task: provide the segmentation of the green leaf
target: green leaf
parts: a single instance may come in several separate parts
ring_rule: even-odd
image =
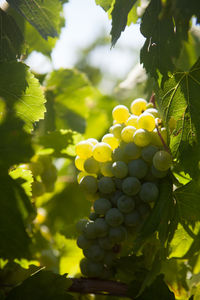
[[[27,66],[21,63],[17,62],[10,62],[6,63],[2,62],[0,65],[0,95],[6,102],[7,108],[11,111],[15,111],[17,117],[24,121],[25,125],[25,129],[29,132],[33,129],[33,124],[39,120],[44,118],[44,114],[46,110],[44,104],[46,101],[44,97],[43,92],[40,86],[38,81],[29,70]]]
[[[31,171],[27,169],[26,168],[24,165],[19,165],[19,166],[12,169],[11,170],[9,173],[10,176],[14,179],[16,179],[21,178],[23,182],[21,185],[24,189],[27,195],[27,196],[31,197],[32,195],[32,189],[31,185],[33,181],[33,176]]]
[[[112,16],[112,27],[111,31],[112,41],[112,46],[114,46],[119,38],[121,34],[121,32],[125,30],[126,24],[127,26],[128,15],[131,10],[133,6],[136,2],[138,0],[115,0],[114,8],[113,9],[111,14]]]
[[[0,25],[1,23],[0,30],[0,61],[7,60],[15,60],[16,58],[20,58],[21,53],[21,49],[23,41],[23,36],[20,30],[15,21],[11,16],[7,15],[4,11],[0,9]]]
[[[0,208],[1,206],[0,215],[0,240],[4,242],[2,242],[0,248],[0,257],[5,258],[28,258],[30,254],[29,251],[29,246],[31,241],[26,231],[25,227],[25,223],[27,222],[35,216],[35,212],[29,199],[26,195],[24,191],[19,184],[12,179],[7,176],[1,176],[0,181],[0,189],[2,194],[0,198]]]
[[[30,2],[29,0],[8,0],[7,2],[15,9],[24,17],[28,20],[27,21],[35,27],[44,39],[48,39],[48,36],[52,37],[56,37],[58,34],[57,30],[59,26],[60,17],[59,19],[59,17],[61,9],[61,2],[58,0],[35,0]]]
[[[96,4],[101,6],[105,11],[107,11],[111,8],[112,4],[115,0],[95,0]]]
[[[200,126],[199,117],[200,103],[197,96],[200,92],[200,60],[198,60],[195,65],[191,68],[189,72],[178,72],[171,76],[164,84],[163,88],[158,91],[157,96],[157,101],[159,108],[162,112],[164,121],[170,129],[170,121],[172,117],[176,123],[176,127],[172,132],[170,136],[170,146],[173,156],[179,159],[184,171],[192,175],[190,176],[195,176],[199,174],[198,165],[200,158],[200,154],[199,150],[200,144]]]
[[[13,289],[9,294],[6,300],[28,300],[26,299],[32,300],[36,300],[34,299],[41,300],[72,300],[75,298],[68,294],[67,290],[72,283],[70,279],[67,279],[65,275],[61,276],[50,271],[40,271],[24,281],[21,285]]]
[[[175,198],[176,198],[179,215],[182,220],[187,220],[191,222],[195,222],[200,220],[200,183],[193,180],[185,185],[175,190],[174,193]]]

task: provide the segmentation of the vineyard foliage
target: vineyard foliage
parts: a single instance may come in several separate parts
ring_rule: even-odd
[[[78,220],[88,216],[90,212],[91,198],[79,189],[76,177],[77,171],[74,165],[75,145],[80,141],[89,138],[101,139],[111,125],[113,107],[119,104],[129,105],[134,98],[141,97],[149,100],[153,92],[156,105],[167,129],[169,150],[173,158],[173,165],[169,176],[161,182],[159,198],[146,221],[134,240],[129,242],[123,255],[116,260],[116,281],[125,282],[128,286],[129,296],[136,299],[200,299],[200,106],[200,2],[196,0],[165,0],[96,0],[99,9],[103,9],[112,21],[110,46],[114,47],[126,27],[137,22],[146,41],[140,51],[140,61],[148,76],[144,82],[135,84],[134,89],[124,93],[119,90],[111,95],[102,94],[98,87],[100,73],[91,66],[83,65],[79,68],[54,70],[47,74],[34,74],[27,65],[26,60],[33,51],[38,51],[49,58],[64,25],[63,6],[68,5],[66,0],[8,0],[0,9],[0,134],[1,138],[0,159],[0,300],[35,299],[90,299],[89,295],[80,297],[77,293],[67,292],[72,283],[70,277],[80,277],[79,263],[83,256],[82,251],[75,245],[78,234],[75,226]],[[94,299],[107,299],[106,295],[102,296],[96,295]]]

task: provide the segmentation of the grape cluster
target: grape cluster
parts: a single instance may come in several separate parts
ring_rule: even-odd
[[[32,197],[38,197],[42,195],[46,192],[52,192],[54,189],[55,182],[57,178],[57,170],[52,161],[52,157],[45,155],[40,155],[42,156],[37,156],[33,158],[31,162],[29,163],[28,167],[31,171],[32,172],[34,181],[32,183]]]
[[[77,224],[77,229],[80,234],[77,240],[77,244],[83,251],[85,258],[81,260],[80,267],[82,274],[89,277],[112,278],[114,271],[114,262],[128,237],[138,231],[159,196],[159,180],[166,176],[171,165],[172,161],[171,155],[163,149],[163,141],[167,142],[166,130],[162,125],[157,109],[150,103],[140,98],[133,101],[130,108],[131,114],[125,105],[119,105],[114,108],[112,113],[114,121],[107,134],[105,134],[100,142],[95,139],[89,139],[82,141],[76,145],[76,152],[75,165],[79,171],[77,179],[80,186],[87,192],[93,195],[94,200],[90,215],[88,220],[84,219],[80,220]]]

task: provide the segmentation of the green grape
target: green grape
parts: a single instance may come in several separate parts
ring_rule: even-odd
[[[84,235],[80,235],[77,240],[77,244],[79,248],[84,249],[88,249],[91,245],[91,240],[87,239]]]
[[[151,182],[145,182],[144,184],[143,182],[139,195],[142,201],[149,203],[151,202],[155,202],[157,200],[159,193],[159,189],[158,191],[157,185]]]
[[[93,157],[89,157],[91,158],[86,159],[84,163],[84,170],[89,173],[95,174],[96,172],[96,175],[99,171],[100,167],[99,162],[97,162]]]
[[[84,171],[84,165],[85,159],[81,158],[78,156],[76,156],[75,161],[75,165],[78,170],[83,171]]]
[[[145,113],[149,113],[155,117],[155,118],[159,118],[159,114],[157,109],[153,108],[147,108],[145,111]]]
[[[105,250],[111,250],[113,248],[114,244],[114,242],[108,237],[101,237],[103,238],[99,238],[98,241],[101,248]]]
[[[148,130],[142,129],[137,129],[134,134],[133,139],[134,143],[138,146],[140,147],[144,147],[150,144],[151,140],[151,136],[150,132],[146,131]]]
[[[112,133],[117,139],[121,139],[121,132],[123,128],[123,125],[121,124],[116,124],[112,126],[111,126],[109,130],[111,134]]]
[[[97,262],[99,262],[103,260],[104,256],[104,251],[98,244],[94,244],[92,245],[87,249],[82,249],[84,250],[83,252],[86,257],[92,261]]]
[[[152,164],[151,171],[153,175],[154,176],[156,177],[154,178],[163,178],[167,175],[168,171],[163,171],[157,170]]]
[[[89,219],[93,221],[95,221],[99,216],[97,213],[93,212],[91,212],[89,216]]]
[[[153,159],[153,157],[158,150],[158,148],[157,147],[153,145],[151,145],[144,147],[142,150],[141,155],[144,161],[149,162],[147,163],[152,163]]]
[[[110,199],[113,205],[117,206],[118,197],[119,198],[124,194],[119,190],[118,190],[112,195],[111,199]],[[121,181],[120,178],[119,180]]]
[[[130,107],[131,111],[133,114],[138,116],[143,112],[146,110],[147,102],[147,101],[141,98],[137,98],[139,99],[135,99],[134,102],[133,100]]]
[[[172,164],[172,159],[171,155],[166,151],[162,150],[160,151],[159,151],[154,155],[153,160],[153,164],[156,169],[160,171],[167,171],[170,167]]]
[[[151,208],[149,204],[147,203],[141,203],[137,208],[137,210],[142,218],[145,219],[149,214],[151,210]]]
[[[105,198],[100,198],[96,200],[95,201],[93,205],[95,213],[102,215],[106,215],[105,214],[107,211],[108,210],[111,208],[111,204],[109,200]]]
[[[78,233],[83,233],[85,229],[85,227],[88,222],[88,220],[86,219],[80,219],[76,224],[76,229]]]
[[[38,197],[44,194],[46,190],[45,191],[45,187],[43,183],[38,181],[33,181],[31,185],[32,191],[32,197]]]
[[[146,109],[153,108],[154,108],[154,104],[152,102],[148,102],[150,103],[147,103]]]
[[[139,214],[137,210],[134,210],[134,211],[130,213],[125,215],[124,220],[125,225],[129,227],[134,227],[138,226],[141,220],[140,214]]]
[[[112,267],[114,264],[115,259],[116,255],[111,251],[106,251],[103,261],[104,264],[108,267]],[[109,277],[111,277],[110,275]]]
[[[153,144],[159,147],[163,147],[163,144],[161,139],[159,135],[158,136],[158,132],[157,129],[154,129],[151,133],[151,138],[152,144]],[[161,135],[163,140],[165,143],[166,145],[167,143],[167,133],[166,128],[162,127],[164,128],[159,129],[160,135]]]
[[[50,183],[54,183],[56,181],[57,177],[57,171],[56,167],[52,164],[44,168],[44,169],[41,175],[42,182],[46,185],[48,185]]]
[[[137,122],[138,116],[134,115],[131,115],[126,122],[126,126],[132,126],[136,128],[137,128],[138,124],[137,126]]]
[[[115,161],[121,161],[125,160],[124,149],[123,147],[119,147],[115,149],[114,150],[112,154],[112,160]]]
[[[142,179],[145,181],[152,182],[156,182],[157,180],[157,179],[152,172],[151,168],[152,170],[152,165],[148,170],[144,178]]]
[[[83,177],[80,181],[80,187],[86,192],[91,194],[95,194],[98,188],[97,183],[97,179],[95,177],[91,176],[87,176]]]
[[[95,239],[96,237],[96,231],[94,222],[90,221],[90,222],[88,221],[85,226],[84,230],[84,234],[87,239]]]
[[[88,140],[87,138],[87,142],[89,142],[93,145],[94,145],[98,144],[98,140],[93,138],[89,138]]]
[[[125,194],[129,196],[131,196],[135,195],[140,191],[141,185],[140,180],[139,182],[138,178],[134,177],[128,177],[124,179],[122,185],[122,189]]]
[[[109,177],[113,177],[112,168],[112,162],[104,162],[106,163],[101,163],[100,166],[100,171],[103,176]]]
[[[103,136],[102,141],[103,142],[109,144],[112,149],[113,150],[119,146],[119,140],[111,133],[109,134],[107,134]]]
[[[75,151],[77,156],[78,155],[81,158],[86,159],[92,156],[92,154],[93,144],[87,141],[83,141],[79,142],[75,147]]]
[[[89,175],[87,172],[83,171],[81,172],[79,172],[77,176],[77,182],[80,184],[81,179]]]
[[[122,105],[119,105],[115,107],[112,112],[113,119],[119,123],[125,123],[127,119],[128,119],[130,114],[128,108],[126,106]]]
[[[119,210],[123,213],[129,213],[134,209],[135,205],[135,203],[133,199],[132,198],[125,195],[124,195],[120,197],[117,202],[117,206]]]
[[[89,269],[89,260],[87,258],[83,258],[80,262],[80,267],[81,273],[85,276],[89,277],[90,276]]]
[[[113,178],[115,185],[116,189],[121,190],[122,188],[122,184],[123,180],[119,178],[114,178],[116,177]]]
[[[96,161],[101,162],[105,162],[111,160],[112,152],[112,148],[107,144],[103,142],[99,142],[101,143],[96,144],[93,149],[93,156]]]
[[[126,163],[122,161],[117,161],[113,163],[112,168],[113,173],[116,178],[123,178],[127,176],[128,172],[128,167]]]
[[[115,185],[113,180],[111,179],[113,178],[107,177],[103,177],[99,179],[98,184],[99,191],[104,194],[109,194],[115,191]]]
[[[131,177],[137,177],[139,179],[143,178],[147,174],[148,168],[147,164],[143,161],[145,160],[139,159],[135,159],[137,160],[133,160],[128,163],[128,167],[129,173]]]
[[[105,216],[105,219],[108,224],[109,225],[113,227],[114,227],[118,226],[122,224],[124,219],[123,214],[116,208],[110,208],[112,209],[108,210]]]
[[[140,128],[144,129],[148,131],[153,131],[154,127],[155,129],[155,125],[156,125],[154,116],[150,114],[145,112],[146,113],[141,114],[138,118],[137,124],[138,122],[138,128]]]
[[[128,143],[124,148],[124,155],[127,159],[128,160],[136,159],[140,157],[141,153],[141,148],[136,145],[134,144],[136,143],[130,142],[132,143]]]
[[[121,138],[124,142],[129,143],[129,142],[133,142],[133,136],[136,130],[136,128],[132,126],[128,125],[130,126],[123,127],[125,128],[121,131]]]
[[[120,243],[124,241],[127,237],[127,232],[124,226],[117,226],[119,227],[114,227],[110,228],[109,232],[109,236],[111,240],[115,243]]]
[[[108,226],[104,219],[102,218],[97,218],[94,223],[95,224],[96,232],[97,237],[103,237],[107,235],[108,231]]]
[[[104,267],[102,263],[98,262],[94,262],[89,260],[88,267],[89,278],[90,277],[98,278],[102,277],[102,275],[104,272]]]

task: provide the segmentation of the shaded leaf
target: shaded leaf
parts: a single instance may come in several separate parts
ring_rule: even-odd
[[[27,299],[31,300],[35,299],[40,300],[71,300],[75,298],[67,293],[67,290],[71,284],[71,281],[64,276],[59,275],[54,273],[50,271],[41,271],[27,279],[19,286],[13,289],[9,294],[6,300],[23,300]]]
[[[13,168],[9,173],[10,176],[14,179],[20,179],[22,180],[22,184],[21,185],[24,189],[27,195],[27,196],[31,197],[32,195],[32,189],[31,185],[33,181],[33,176],[31,171],[27,169],[26,168],[24,165],[20,165],[20,166]]]
[[[121,34],[121,32],[125,30],[126,24],[127,26],[128,15],[131,10],[133,6],[136,2],[138,0],[115,0],[114,7],[111,14],[112,16],[112,27],[111,31],[112,41],[112,46],[114,46],[119,38]]]
[[[28,0],[8,0],[7,2],[14,8],[24,17],[26,18],[28,22],[34,26],[42,36],[45,40],[49,37],[48,36],[52,37],[56,37],[58,35],[57,30],[57,29],[59,22],[59,16],[61,8],[61,4],[59,0],[45,0],[47,1],[39,0],[30,1]]]

